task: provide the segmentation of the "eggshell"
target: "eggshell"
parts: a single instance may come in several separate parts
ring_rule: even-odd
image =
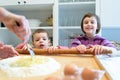
[[[82,79],[85,80],[92,80],[96,79],[96,73],[91,70],[87,68],[84,68],[81,74]]]
[[[74,64],[67,64],[66,66],[65,64],[64,71],[64,75],[75,75],[78,71],[78,66]]]

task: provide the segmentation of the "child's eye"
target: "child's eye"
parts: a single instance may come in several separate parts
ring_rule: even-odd
[[[92,21],[91,20],[91,24],[94,24],[96,22]]]
[[[36,40],[34,41],[38,41],[40,40]]]
[[[91,23],[94,24],[93,20]]]
[[[45,38],[42,40],[47,40]]]
[[[84,24],[88,24],[88,21],[85,21]]]

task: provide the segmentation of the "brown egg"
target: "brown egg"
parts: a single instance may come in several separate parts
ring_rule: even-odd
[[[59,76],[50,76],[44,79],[45,80],[64,80]]]
[[[96,78],[96,73],[91,70],[87,68],[84,68],[81,74],[82,79],[85,80],[95,80]]]
[[[77,65],[73,64],[67,64],[66,66],[65,64],[64,71],[64,75],[74,75],[78,72],[78,68]]]

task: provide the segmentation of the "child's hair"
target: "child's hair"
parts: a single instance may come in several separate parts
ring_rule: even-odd
[[[49,37],[49,35],[47,31],[43,29],[36,29],[32,34],[32,42],[34,39],[34,35],[37,33],[47,33],[48,39]]]
[[[89,13],[87,13],[87,15],[86,13],[82,19],[81,24],[81,28],[84,33],[86,32],[83,30],[83,20],[87,17],[95,17],[97,21],[97,27],[96,34],[100,32],[101,26],[99,17],[95,14]]]

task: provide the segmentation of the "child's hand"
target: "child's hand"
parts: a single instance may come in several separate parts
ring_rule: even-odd
[[[103,53],[103,52],[105,49],[103,46],[99,45],[95,45],[90,48],[91,52],[93,52],[94,55],[97,55]]]
[[[19,44],[16,46],[16,50],[17,49],[27,50],[27,48],[31,48],[32,49],[31,45],[30,44],[26,44],[23,43]]]
[[[25,44],[22,49],[25,50],[29,49],[28,48],[32,49],[32,46],[29,44]]]
[[[48,51],[48,53],[52,53],[57,49],[59,48],[55,46],[52,46],[47,49]]]
[[[81,53],[84,53],[86,50],[86,46],[84,45],[80,45],[75,48]]]

